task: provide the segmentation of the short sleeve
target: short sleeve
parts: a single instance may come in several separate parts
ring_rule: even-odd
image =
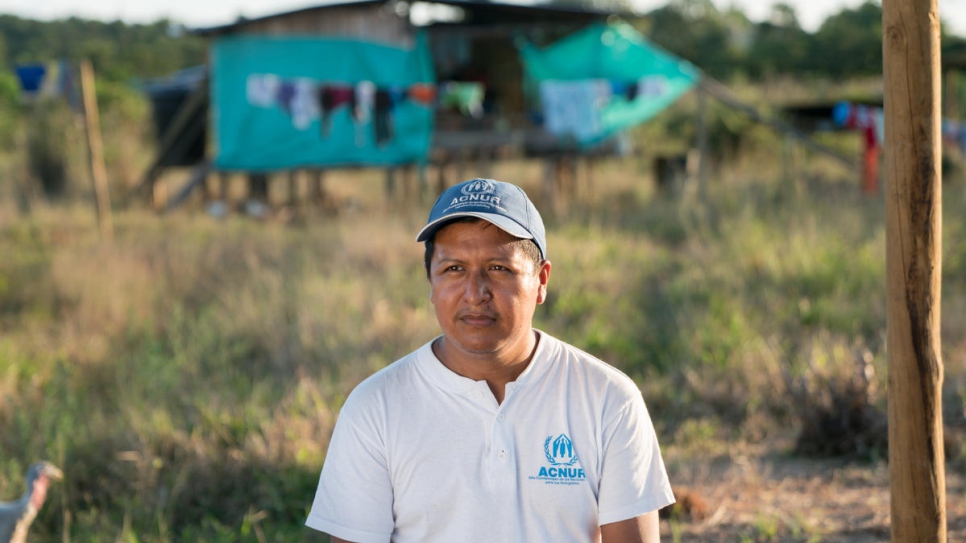
[[[309,527],[349,541],[360,543],[388,543],[393,530],[392,491],[389,477],[381,424],[372,403],[362,402],[356,390],[349,397],[338,418],[321,473],[316,495],[306,523]]]
[[[634,385],[623,387],[613,403],[604,425],[602,470],[598,500],[600,525],[626,520],[663,507],[674,502],[673,493],[668,479],[653,425],[640,392]]]

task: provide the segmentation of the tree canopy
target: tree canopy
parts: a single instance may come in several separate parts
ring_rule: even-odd
[[[134,78],[158,77],[185,67],[201,64],[205,61],[205,43],[202,39],[184,32],[181,26],[164,19],[148,24],[126,24],[120,21],[104,22],[74,18],[47,22],[25,19],[9,15],[0,15],[0,68],[8,68],[20,64],[58,60],[78,61],[83,58],[91,59],[100,77],[118,81]]]
[[[827,18],[815,32],[808,32],[800,26],[795,9],[785,2],[773,4],[768,20],[753,22],[736,6],[722,12],[709,0],[670,0],[665,6],[649,12],[633,22],[644,35],[667,50],[691,62],[718,79],[728,80],[738,76],[754,80],[782,75],[804,78],[817,77],[838,79],[881,74],[882,52],[881,4],[870,0],[854,8],[845,8]],[[205,40],[186,31],[182,25],[166,19],[148,24],[126,24],[120,21],[104,22],[72,18],[47,22],[25,19],[10,15],[0,15],[0,69],[8,69],[20,63],[91,59],[100,77],[115,81],[162,76],[176,70],[205,63]],[[966,40],[944,32],[943,47],[963,47]],[[602,5],[605,0],[556,0],[563,3],[574,1]],[[625,6],[627,0],[609,0],[612,7]]]
[[[709,0],[671,0],[668,4],[645,15],[637,24],[639,29],[653,41],[673,53],[695,64],[713,76],[725,80],[738,76],[759,79],[782,75],[804,78],[821,78],[842,79],[882,74],[882,10],[880,3],[869,1],[854,8],[845,8],[827,18],[815,32],[808,32],[800,26],[797,14],[792,6],[781,2],[774,4],[767,20],[753,23],[735,7],[721,13]],[[943,28],[943,49],[966,45],[964,38],[951,35]]]

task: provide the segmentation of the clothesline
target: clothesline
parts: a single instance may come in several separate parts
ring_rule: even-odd
[[[558,136],[573,137],[578,141],[591,141],[604,131],[602,121],[602,114],[615,97],[630,102],[642,98],[653,98],[662,96],[668,92],[668,84],[665,77],[648,75],[634,81],[616,80],[601,78],[574,80],[543,80],[539,88],[541,109],[543,114],[544,125],[547,131]]]
[[[408,100],[420,105],[440,109],[454,106],[466,115],[479,116],[482,112],[482,103],[485,90],[481,82],[468,82],[414,83],[406,85],[377,85],[370,81],[352,83],[334,82],[321,82],[307,78],[281,78],[273,74],[253,74],[248,77],[246,85],[246,96],[248,104],[258,107],[279,107],[290,116],[294,127],[300,130],[307,130],[313,121],[319,120],[323,137],[330,136],[332,115],[340,108],[346,107],[357,129],[371,121],[374,125],[377,143],[382,143],[393,137],[393,111],[403,101]],[[357,130],[357,139],[361,145],[363,134]]]
[[[833,106],[832,119],[835,125],[841,128],[862,130],[866,133],[867,145],[881,146],[884,142],[884,108],[842,101]],[[966,122],[952,119],[942,119],[941,135],[945,142],[956,145],[966,154]]]

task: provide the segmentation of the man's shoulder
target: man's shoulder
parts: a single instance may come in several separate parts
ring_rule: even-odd
[[[415,372],[418,359],[418,354],[421,349],[417,349],[394,361],[379,369],[369,376],[364,379],[356,388],[370,388],[368,387],[378,388],[395,382],[401,379],[405,379]]]
[[[400,391],[412,387],[419,379],[418,365],[420,356],[426,356],[421,353],[428,348],[429,343],[411,352],[380,369],[360,382],[348,396],[357,400],[362,399],[370,400],[374,397],[390,397]]]
[[[543,351],[546,356],[553,358],[560,358],[569,360],[579,367],[591,368],[606,372],[617,371],[615,372],[622,373],[618,368],[587,351],[577,346],[541,331],[541,340],[544,344],[545,349]]]
[[[542,341],[546,340],[546,356],[551,357],[558,369],[580,374],[582,378],[588,378],[618,385],[622,388],[630,390],[639,390],[636,384],[623,370],[572,344],[541,332],[543,338]]]

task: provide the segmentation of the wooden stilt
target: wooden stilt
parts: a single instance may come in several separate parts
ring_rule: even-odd
[[[95,197],[95,206],[101,238],[110,241],[113,237],[113,229],[106,170],[103,157],[103,149],[99,125],[99,115],[96,98],[94,72],[90,60],[83,60],[80,65],[82,91],[84,107],[86,131],[90,163],[90,167]]]

